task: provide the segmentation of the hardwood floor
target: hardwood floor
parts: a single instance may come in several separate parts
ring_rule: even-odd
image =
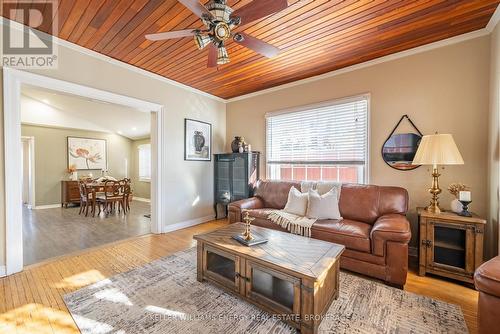
[[[116,241],[138,236],[150,233],[150,219],[143,216],[150,213],[150,203],[136,201],[132,201],[130,212],[126,215],[115,213],[107,216],[102,212],[100,216],[93,217],[90,213],[86,218],[84,214],[78,215],[79,207],[59,208],[36,210],[23,209],[23,256],[25,265],[33,264],[51,258],[69,254],[73,252],[110,243]]]
[[[219,220],[161,235],[147,235],[129,240],[88,250],[77,255],[69,256],[46,263],[31,266],[22,272],[5,278],[0,279],[0,333],[78,333],[78,330],[62,299],[63,295],[87,285],[122,272],[127,271],[159,258],[193,246],[195,242],[192,238],[194,234],[202,233],[226,225],[226,220]],[[409,275],[405,290],[448,302],[461,305],[470,333],[477,333],[476,313],[478,293],[474,290],[453,282],[430,277],[418,277],[413,270]]]

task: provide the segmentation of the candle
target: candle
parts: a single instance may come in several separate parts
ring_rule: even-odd
[[[471,201],[471,192],[469,191],[460,191],[459,194],[459,200],[462,201]]]

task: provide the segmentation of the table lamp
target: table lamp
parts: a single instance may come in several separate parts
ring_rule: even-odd
[[[423,136],[414,158],[413,163],[415,165],[433,165],[433,170],[432,175],[433,179],[431,188],[428,190],[432,197],[430,204],[426,209],[428,211],[434,213],[439,213],[442,211],[439,207],[438,196],[441,192],[438,179],[440,175],[438,169],[438,165],[460,165],[464,164],[463,159],[451,134],[436,134]]]

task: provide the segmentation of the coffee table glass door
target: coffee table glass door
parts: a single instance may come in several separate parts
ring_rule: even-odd
[[[247,259],[246,264],[246,297],[250,299],[264,307],[270,307],[275,310],[279,310],[284,314],[300,314],[300,279],[293,277],[266,267],[261,266]]]

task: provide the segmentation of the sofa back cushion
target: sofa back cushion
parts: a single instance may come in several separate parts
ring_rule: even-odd
[[[254,195],[262,199],[264,203],[265,208],[279,209],[283,209],[287,202],[289,191],[293,187],[300,189],[300,182],[284,181],[259,180],[254,191]]]
[[[368,185],[352,184],[343,184],[340,192],[339,207],[341,216],[346,219],[372,224],[376,221],[378,217],[388,214],[406,214],[408,207],[408,194],[406,189],[399,187]],[[281,181],[259,180],[253,195],[262,198],[265,208],[282,209],[285,207],[291,186],[301,190],[301,183],[292,181]]]
[[[388,214],[406,214],[408,207],[408,193],[404,188],[396,187],[370,185],[350,184],[343,184],[339,202],[340,212],[343,218],[373,224],[380,216]]]

